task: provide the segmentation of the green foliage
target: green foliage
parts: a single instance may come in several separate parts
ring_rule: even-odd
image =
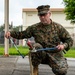
[[[22,31],[22,25],[18,26],[15,26],[9,25],[9,29],[15,31]],[[3,31],[5,27],[4,23],[3,25],[0,26],[0,31]]]
[[[0,32],[3,31],[4,27],[2,24],[0,27]]]
[[[65,10],[64,11],[66,15],[66,20],[71,20],[71,24],[72,22],[74,25],[75,21],[75,0],[63,0],[65,6]]]

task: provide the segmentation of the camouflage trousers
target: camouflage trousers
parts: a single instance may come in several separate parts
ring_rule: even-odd
[[[32,65],[34,66],[38,66],[40,64],[47,64],[51,67],[54,74],[57,75],[66,75],[68,67],[67,60],[67,59],[63,57],[63,55],[62,51],[56,53],[52,53],[48,51],[40,51],[38,52],[32,52],[31,55]]]

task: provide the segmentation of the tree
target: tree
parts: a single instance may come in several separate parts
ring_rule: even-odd
[[[0,32],[3,31],[4,27],[2,24],[0,27]]]
[[[71,20],[71,24],[72,22],[74,25],[75,21],[75,0],[63,0],[65,7],[64,12],[66,15],[66,20]]]
[[[16,32],[21,31],[22,31],[22,25],[18,26],[15,27],[14,25],[13,30],[14,31],[18,31]]]

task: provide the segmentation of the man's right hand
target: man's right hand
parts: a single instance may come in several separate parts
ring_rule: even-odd
[[[7,39],[11,37],[10,32],[6,32],[5,35],[5,36]]]

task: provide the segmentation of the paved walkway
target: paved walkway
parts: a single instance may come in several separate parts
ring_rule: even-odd
[[[0,56],[0,75],[30,75],[30,69],[28,57],[25,57],[23,60],[21,56],[12,56],[6,57]],[[39,75],[54,75],[51,70],[51,68],[47,65],[41,65],[43,64],[39,65]],[[67,75],[75,75],[75,59],[73,58],[68,58],[67,57],[69,66],[68,73]]]

